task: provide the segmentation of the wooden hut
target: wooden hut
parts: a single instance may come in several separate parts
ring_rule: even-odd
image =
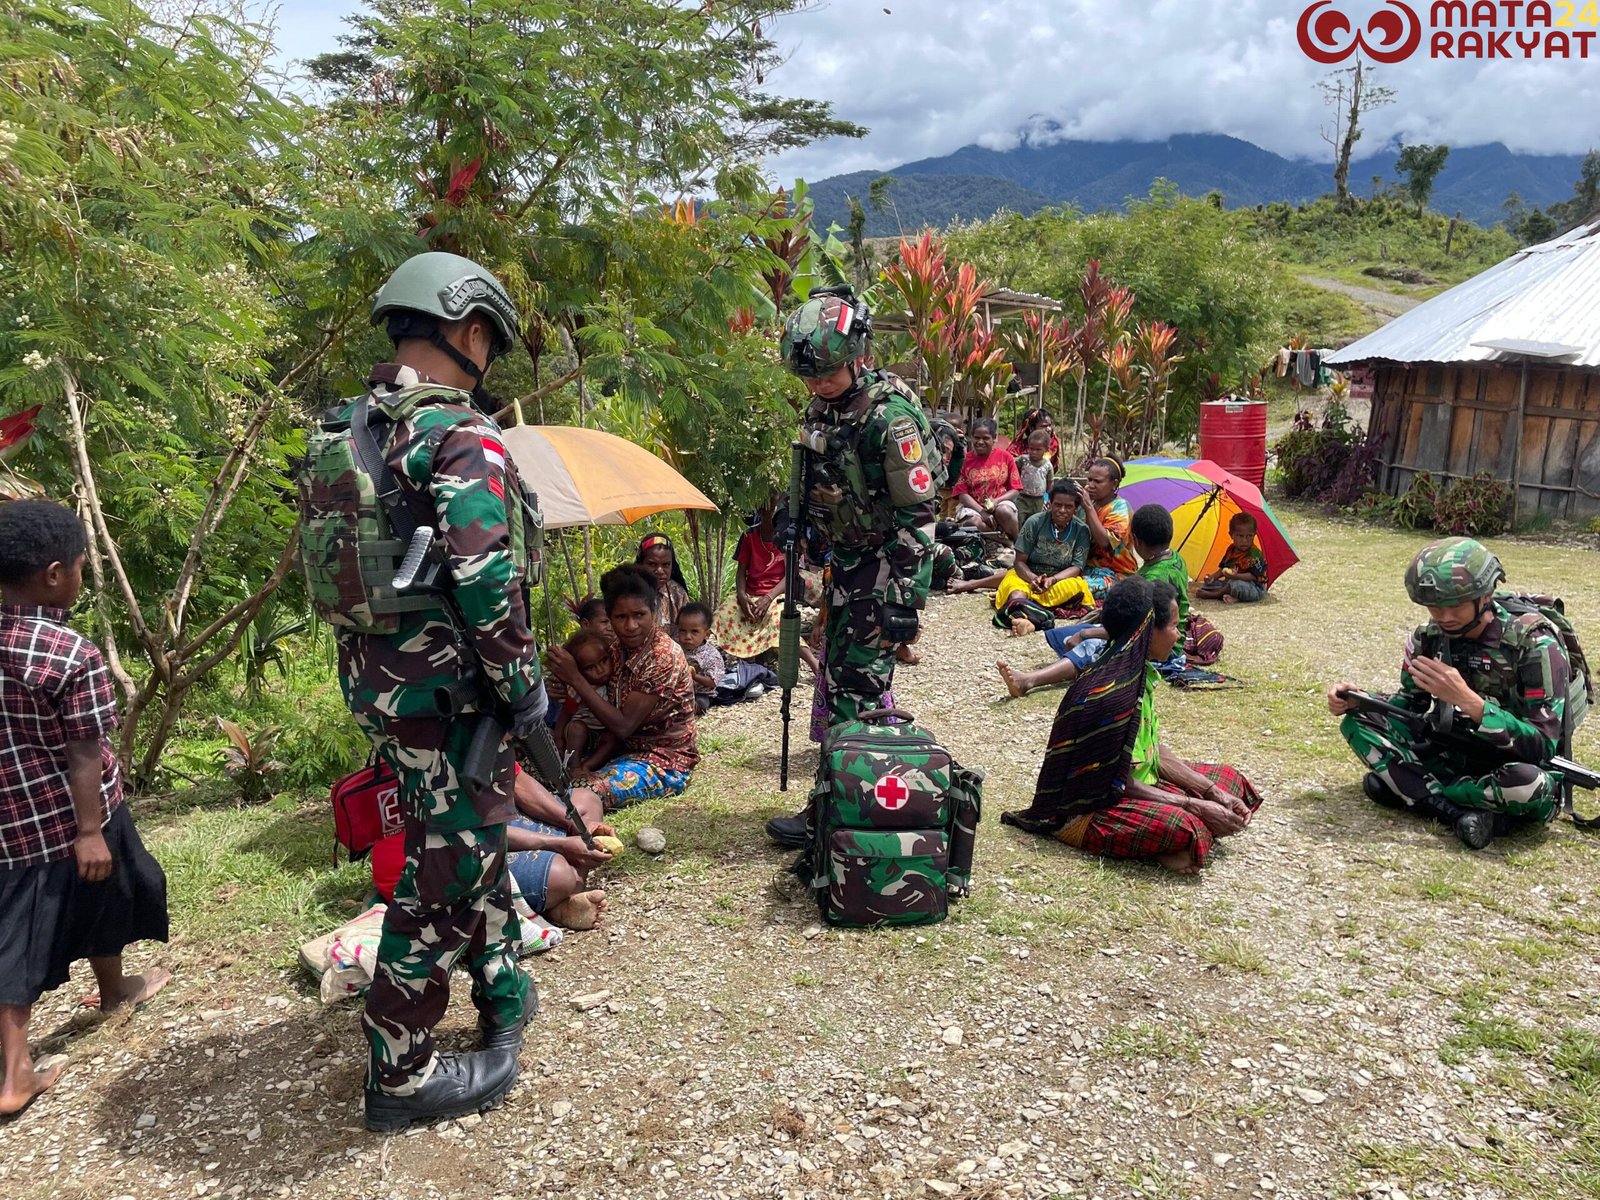
[[[1442,478],[1462,478],[1485,472],[1514,483],[1513,517],[1543,512],[1565,520],[1600,516],[1600,220],[1595,220],[1546,243],[1526,248],[1472,279],[1416,307],[1325,360],[1339,368],[1366,367],[1374,373],[1370,431],[1380,436],[1378,486],[1390,495],[1400,495],[1420,470]]]

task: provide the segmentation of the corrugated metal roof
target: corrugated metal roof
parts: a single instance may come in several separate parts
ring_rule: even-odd
[[[1411,363],[1515,362],[1533,353],[1530,349],[1510,350],[1509,346],[1538,347],[1545,361],[1600,368],[1600,220],[1579,227],[1545,243],[1525,248],[1492,268],[1406,312],[1373,333],[1336,352],[1325,361],[1340,366],[1376,361]]]

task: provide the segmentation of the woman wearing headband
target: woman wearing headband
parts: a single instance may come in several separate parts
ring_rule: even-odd
[[[655,582],[657,590],[655,613],[657,625],[671,637],[676,637],[676,624],[678,613],[691,599],[671,540],[666,534],[653,533],[646,536],[640,543],[635,563],[645,568]]]

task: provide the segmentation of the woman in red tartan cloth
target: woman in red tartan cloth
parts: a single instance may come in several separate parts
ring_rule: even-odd
[[[1187,762],[1162,744],[1153,702],[1160,678],[1153,665],[1165,660],[1180,637],[1177,598],[1172,585],[1132,576],[1118,583],[1108,592],[1101,617],[1112,644],[1103,658],[1076,679],[1060,704],[1030,809],[1002,814],[1002,821],[1105,857],[1153,860],[1169,870],[1190,875],[1206,864],[1215,838],[1237,833],[1247,825],[1262,800],[1247,779],[1231,766]]]

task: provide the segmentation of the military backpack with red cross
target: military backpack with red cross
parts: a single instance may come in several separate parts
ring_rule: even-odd
[[[976,830],[981,808],[983,772],[961,767],[937,739],[902,710],[877,710],[832,727],[824,739],[809,811],[812,836],[806,859],[822,916],[832,924],[862,927],[936,922],[946,917],[949,897],[965,895],[969,888]]]

